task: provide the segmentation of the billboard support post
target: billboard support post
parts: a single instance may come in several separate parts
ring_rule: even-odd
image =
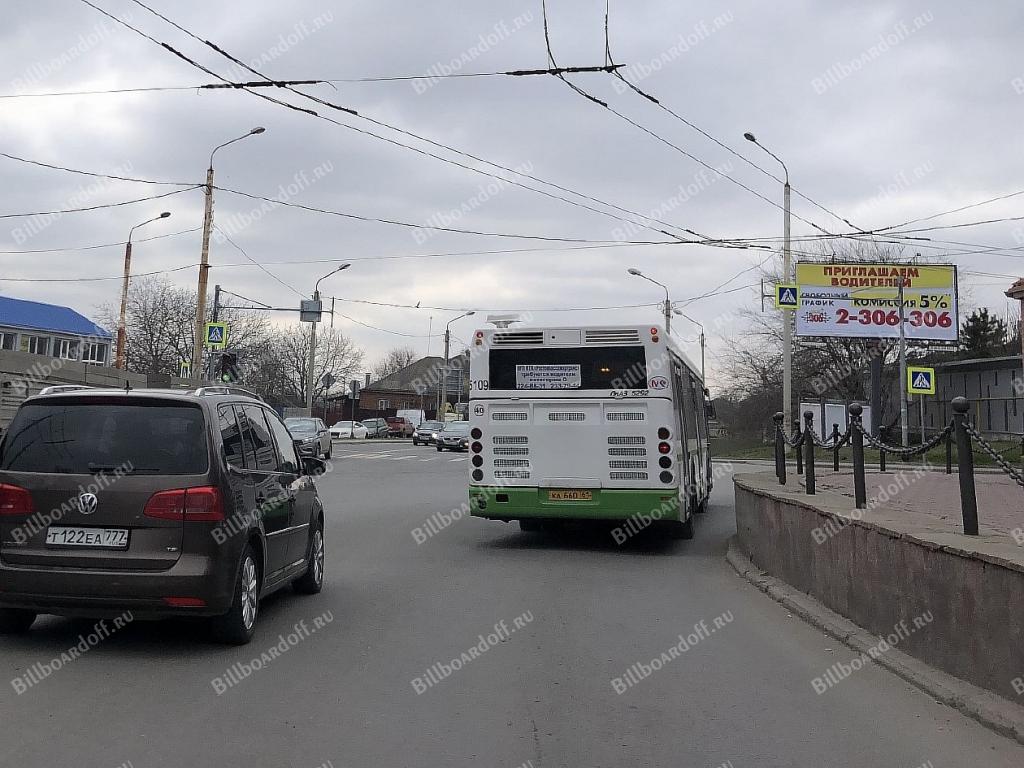
[[[904,291],[906,278],[900,275],[898,284],[899,328],[900,350],[899,348],[900,381],[905,382],[907,377],[905,314]],[[905,447],[909,446],[908,394],[905,386],[900,386],[901,445]]]

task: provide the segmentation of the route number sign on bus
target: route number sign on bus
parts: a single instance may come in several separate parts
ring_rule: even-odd
[[[905,333],[909,341],[957,341],[959,328],[956,266],[950,265],[850,264],[802,263],[797,265],[800,306],[796,313],[796,332],[798,336],[877,338],[898,338],[900,333],[899,282],[901,276],[905,278],[904,301]]]

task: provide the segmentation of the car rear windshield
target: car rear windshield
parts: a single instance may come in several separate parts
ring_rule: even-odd
[[[208,469],[208,449],[204,416],[200,407],[190,403],[172,404],[166,401],[145,403],[102,402],[94,400],[43,402],[24,405],[17,413],[0,447],[0,470],[60,474],[90,474],[124,467],[136,474],[154,474],[171,475],[204,474]]]
[[[311,420],[289,420],[284,421],[286,426],[290,432],[295,433],[309,434],[317,432],[317,426],[315,421]]]
[[[645,389],[647,385],[646,359],[644,346],[622,347],[538,348],[531,349],[495,348],[489,351],[490,389],[501,390]]]

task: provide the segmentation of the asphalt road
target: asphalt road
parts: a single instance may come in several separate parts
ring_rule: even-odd
[[[22,768],[266,767],[519,766],[817,767],[1024,766],[1024,747],[992,733],[880,668],[866,667],[819,696],[811,681],[855,653],[800,621],[735,574],[722,556],[734,527],[729,476],[720,478],[709,514],[699,519],[695,541],[661,544],[641,535],[619,547],[608,530],[526,535],[509,525],[464,517],[466,458],[406,444],[360,445],[339,449],[332,473],[319,481],[328,510],[326,590],[315,598],[282,593],[266,602],[257,639],[242,649],[212,645],[191,623],[132,623],[19,695],[8,681],[60,655],[92,630],[92,622],[45,617],[27,637],[0,640],[0,764]],[[285,649],[248,677],[229,674],[278,645]],[[667,660],[648,676],[642,669],[664,653]],[[466,653],[466,662],[446,676],[444,666]],[[457,519],[445,528],[435,516],[453,511]]]

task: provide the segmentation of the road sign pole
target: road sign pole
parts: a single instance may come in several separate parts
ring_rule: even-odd
[[[784,400],[783,415],[783,423],[788,425],[791,421],[792,407],[792,318],[784,311],[782,315],[783,325],[783,354],[784,358],[783,383],[783,394]],[[790,236],[791,232],[791,189],[787,171],[784,196],[784,283],[790,283],[792,279]]]

